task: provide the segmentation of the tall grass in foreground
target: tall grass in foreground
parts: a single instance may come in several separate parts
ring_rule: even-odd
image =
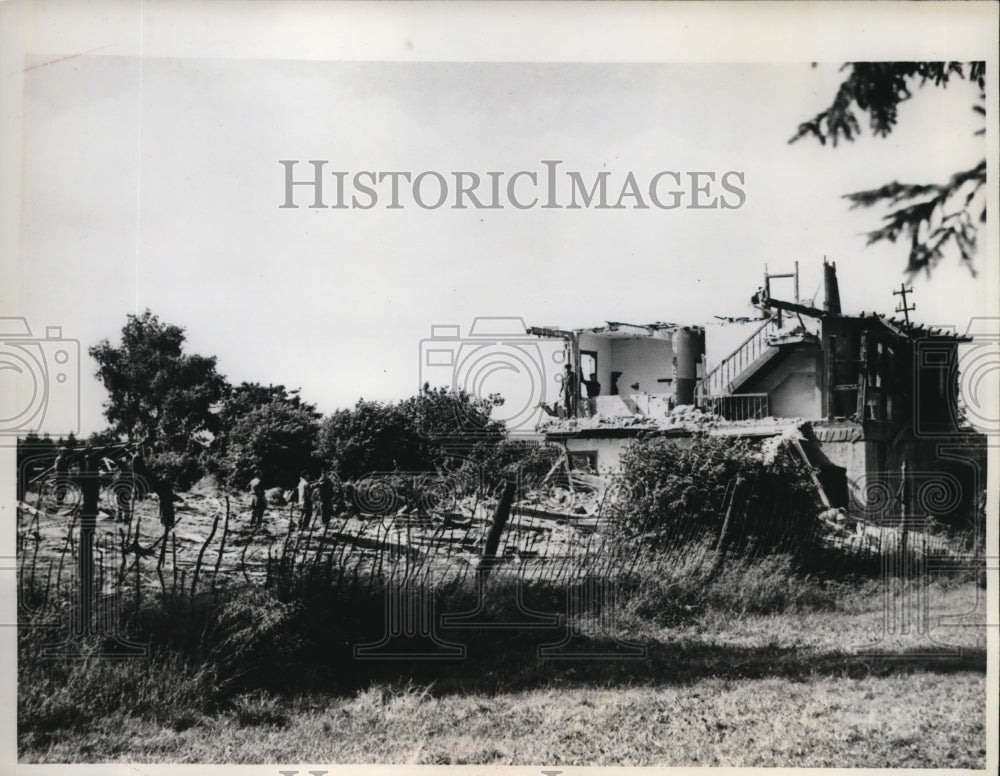
[[[599,647],[617,638],[653,643],[663,628],[695,621],[703,615],[827,611],[839,608],[845,583],[801,574],[790,556],[774,555],[748,559],[717,552],[707,543],[671,552],[633,552],[625,572],[604,581],[608,596],[578,596],[596,577],[613,567],[571,565],[557,575],[518,576],[516,566],[499,567],[487,580],[472,574],[450,576],[411,565],[408,573],[357,574],[293,573],[272,578],[270,587],[246,584],[197,595],[151,596],[115,610],[118,633],[151,646],[149,660],[109,661],[99,656],[101,638],[82,640],[80,658],[47,658],[44,647],[69,636],[63,613],[70,600],[28,614],[19,632],[18,715],[23,746],[42,747],[52,731],[133,716],[154,720],[178,731],[196,724],[205,715],[227,714],[246,724],[280,724],[284,714],[273,699],[321,692],[349,696],[377,683],[434,685],[440,691],[493,691],[535,687],[561,675],[538,657],[538,646],[558,642],[568,625],[577,625],[582,643]],[[464,658],[445,663],[404,660],[356,660],[355,646],[377,644],[387,636],[387,601],[407,599],[415,579],[436,620],[437,638],[465,646]],[[475,622],[524,622],[525,612],[557,614],[555,626],[487,629],[473,625],[441,628],[440,615],[476,612]],[[628,668],[610,661],[585,663],[594,681],[629,681]],[[420,639],[420,633],[398,634],[403,647]],[[880,592],[877,585],[867,588],[874,599]]]
[[[70,634],[74,562],[71,524],[57,565],[42,571],[29,542],[21,544],[18,714],[22,746],[42,747],[52,731],[133,716],[154,720],[177,730],[196,725],[203,715],[229,715],[248,724],[281,724],[283,713],[273,699],[317,693],[353,695],[375,684],[433,683],[438,691],[487,692],[535,687],[567,677],[539,658],[539,647],[556,644],[572,629],[576,646],[601,650],[619,641],[654,643],[664,627],[695,621],[703,616],[836,610],[845,584],[842,557],[801,541],[801,554],[767,552],[775,543],[760,541],[734,508],[733,529],[724,543],[713,533],[666,530],[658,543],[619,533],[613,520],[591,520],[586,530],[555,523],[548,529],[514,513],[488,577],[476,564],[486,533],[482,521],[432,523],[426,516],[413,515],[366,521],[344,518],[318,531],[277,533],[254,568],[246,554],[257,534],[233,535],[227,510],[216,514],[210,534],[195,547],[193,565],[183,566],[173,534],[145,550],[126,533],[119,558],[98,568],[100,594],[115,604],[107,610],[117,634],[150,646],[150,659],[115,662],[102,658],[103,637],[78,638]],[[465,650],[445,663],[400,659],[358,660],[356,647],[378,648],[391,635],[398,650],[459,645]],[[579,663],[589,681],[632,682],[631,669],[617,661]],[[46,657],[46,645],[75,639],[80,653],[75,659]],[[224,549],[242,541],[238,563],[223,561]],[[445,628],[442,615],[467,614],[460,624]],[[414,620],[388,625],[407,605]],[[648,671],[675,671],[668,663],[650,663]]]

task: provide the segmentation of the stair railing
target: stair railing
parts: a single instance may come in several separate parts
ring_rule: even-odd
[[[768,346],[769,327],[777,327],[777,319],[769,317],[743,341],[733,352],[707,373],[699,383],[696,392],[698,398],[728,394],[730,384],[763,353]]]

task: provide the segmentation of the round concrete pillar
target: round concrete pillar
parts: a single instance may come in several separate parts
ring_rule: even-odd
[[[705,352],[705,339],[704,330],[698,327],[685,327],[674,331],[672,338],[674,354],[674,383],[676,404],[693,404],[695,389],[698,377],[698,366]]]

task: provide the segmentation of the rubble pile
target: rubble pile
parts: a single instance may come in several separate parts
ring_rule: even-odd
[[[595,430],[615,428],[645,430],[661,433],[673,431],[692,434],[703,433],[721,436],[755,436],[792,433],[808,422],[801,418],[780,418],[770,417],[742,420],[728,420],[719,415],[705,411],[693,405],[679,405],[661,415],[650,415],[638,413],[627,416],[607,416],[596,414],[590,417],[561,419],[550,418],[539,427],[540,432],[555,435],[569,435]]]

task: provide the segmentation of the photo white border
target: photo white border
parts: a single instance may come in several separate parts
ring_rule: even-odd
[[[987,60],[987,110],[998,106],[998,4],[991,2],[830,2],[588,3],[572,2],[406,3],[248,2],[40,2],[17,0],[0,4],[0,117],[0,315],[17,315],[19,281],[28,271],[20,238],[21,157],[23,122],[23,64],[28,56],[57,59],[100,49],[105,56],[426,61],[673,62],[781,62],[871,60]],[[159,774],[163,773],[278,774],[278,766],[101,765],[15,766],[18,774],[81,773]],[[512,773],[539,776],[541,767],[433,766],[314,766],[330,773]],[[0,520],[0,556],[13,556],[14,449],[0,447]],[[997,773],[998,671],[998,628],[988,631],[987,773]],[[998,221],[994,214],[985,229],[983,282],[991,285],[990,299],[1000,300]],[[14,628],[0,627],[0,696],[13,700],[16,696]],[[16,705],[10,701],[0,708],[0,762],[6,773],[16,760]],[[998,462],[995,448],[990,454],[987,543],[989,556],[998,557]],[[998,123],[994,113],[987,118],[988,213],[997,214]],[[12,574],[4,570],[0,584],[0,621],[11,622],[16,612]],[[553,768],[565,774],[626,773],[643,768]],[[988,590],[987,612],[1000,611],[995,567]],[[673,773],[694,773],[698,768],[670,768]],[[310,766],[282,766],[306,773]]]

